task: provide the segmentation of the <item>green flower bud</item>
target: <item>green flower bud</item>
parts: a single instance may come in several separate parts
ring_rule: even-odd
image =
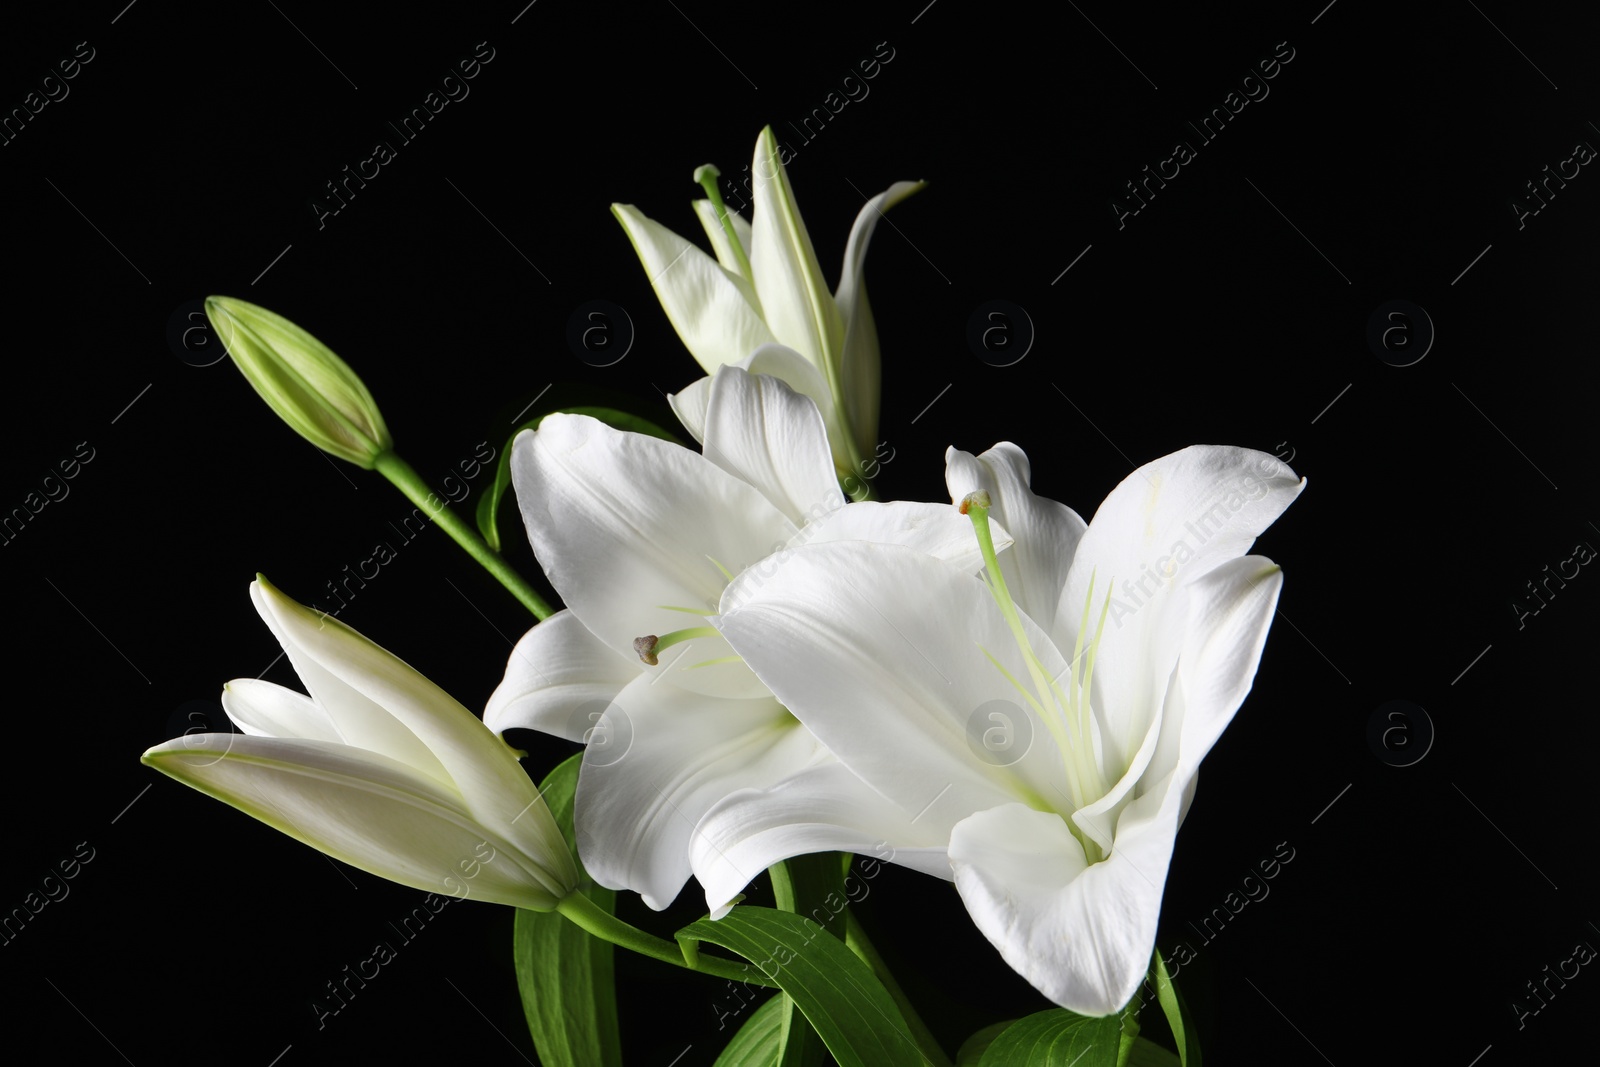
[[[234,298],[210,296],[204,305],[212,326],[231,357],[255,390],[290,427],[319,448],[366,469],[372,469],[378,456],[392,447],[392,440],[374,400],[357,375],[325,345],[292,322],[262,307]]]

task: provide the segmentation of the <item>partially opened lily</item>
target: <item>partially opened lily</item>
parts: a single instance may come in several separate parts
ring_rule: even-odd
[[[584,868],[607,888],[635,890],[656,910],[668,906],[690,875],[690,840],[733,831],[721,809],[725,798],[747,789],[773,787],[798,806],[895,826],[903,860],[913,863],[917,846],[943,845],[848,772],[796,721],[708,623],[725,588],[738,574],[758,585],[797,544],[856,539],[913,545],[938,565],[971,575],[983,564],[967,524],[946,504],[846,502],[835,479],[823,422],[815,404],[775,378],[724,365],[715,373],[704,417],[704,455],[654,437],[618,431],[586,416],[555,414],[515,440],[511,466],[517,498],[536,554],[567,607],[532,629],[518,644],[484,717],[493,729],[530,728],[587,743],[575,799],[576,836]],[[869,850],[881,840],[844,824],[828,848]]]
[[[675,330],[709,377],[723,364],[739,363],[763,345],[780,344],[802,357],[793,364],[746,368],[777,375],[818,403],[823,414],[835,465],[841,476],[860,471],[861,458],[872,454],[877,430],[880,387],[880,352],[862,272],[868,243],[882,213],[923,186],[922,182],[897,182],[862,206],[848,239],[838,289],[830,294],[804,222],[801,218],[770,126],[759,137],[752,164],[753,204],[750,222],[725,209],[716,186],[717,169],[705,166],[695,173],[710,194],[693,205],[714,250],[716,259],[627,204],[612,204],[612,211],[623,225]],[[702,378],[669,400],[696,440],[702,439],[710,378]]]
[[[259,679],[233,680],[223,693],[224,710],[245,733],[190,735],[150,748],[142,762],[338,859],[387,879],[428,892],[550,911],[579,884],[574,862],[551,813],[510,749],[467,709],[398,658],[344,625],[297,603],[260,577],[251,587],[252,600],[310,692],[310,697]]]
[[[950,450],[946,478],[985,551],[987,584],[898,545],[839,543],[800,547],[764,582],[741,577],[727,588],[715,626],[778,698],[852,771],[941,837],[952,877],[974,920],[1011,966],[1057,1004],[1091,1016],[1116,1012],[1132,997],[1150,960],[1173,841],[1194,789],[1199,765],[1251,687],[1281,586],[1281,574],[1269,559],[1244,553],[1305,485],[1269,455],[1236,448],[1194,446],[1143,466],[1114,489],[1087,526],[1070,509],[1031,493],[1026,456],[1004,443],[979,457]],[[796,854],[837,846],[825,812],[806,813],[778,798],[751,791],[732,804],[721,832],[696,841],[694,868],[714,906],[743,888],[742,874]],[[1003,558],[992,547],[991,510],[1016,540]]]

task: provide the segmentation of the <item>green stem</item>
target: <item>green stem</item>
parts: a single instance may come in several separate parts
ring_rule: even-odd
[[[899,1008],[924,1056],[937,1067],[951,1067],[951,1062],[927,1027],[879,954],[852,911],[846,908],[846,945],[872,969]]]
[[[464,549],[534,614],[540,621],[548,618],[554,611],[524,579],[487,545],[475,530],[446,506],[429,488],[418,473],[394,451],[386,450],[376,457],[374,467],[440,526]]]
[[[746,983],[776,988],[778,984],[750,965],[700,953],[693,964],[686,959],[680,946],[649,934],[616,917],[597,905],[582,893],[575,892],[560,901],[556,910],[585,931],[605,941],[655,959],[690,970]]]

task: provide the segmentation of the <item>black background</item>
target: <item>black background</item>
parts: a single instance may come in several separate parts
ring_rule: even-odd
[[[899,178],[931,181],[878,229],[867,268],[884,351],[885,495],[940,499],[943,449],[1015,440],[1033,457],[1035,488],[1088,514],[1132,467],[1196,441],[1252,446],[1288,459],[1310,487],[1259,545],[1285,569],[1284,598],[1252,694],[1209,759],[1166,886],[1159,947],[1196,953],[1180,975],[1212,1063],[1527,1064],[1590,1048],[1599,977],[1586,968],[1520,1028],[1511,1001],[1582,941],[1600,946],[1594,857],[1595,619],[1600,583],[1587,566],[1521,627],[1512,601],[1583,542],[1600,545],[1594,454],[1593,290],[1600,181],[1585,167],[1519,229],[1513,199],[1582,141],[1599,144],[1592,18],[1505,4],[1069,5],[1047,15],[1027,4],[583,5],[562,1],[327,12],[296,4],[109,3],[6,13],[0,107],[12,109],[85,40],[95,57],[0,152],[8,273],[1,510],[20,506],[85,441],[94,459],[0,551],[11,632],[6,855],[0,910],[15,908],[83,841],[95,858],[1,950],[9,1039],[77,1062],[313,1064],[398,1053],[411,1062],[532,1062],[512,975],[508,908],[452,905],[320,1030],[310,1003],[418,903],[418,894],[340,865],[138,765],[139,752],[189,726],[229,678],[259,675],[279,652],[245,595],[257,569],[303,601],[367,557],[411,506],[376,476],[324,457],[282,426],[200,334],[169,342],[190,301],[223,292],[279,310],[323,339],[365,377],[409,462],[437,481],[486,440],[497,449],[522,408],[610,400],[668,423],[662,396],[700,375],[672,332],[607,204],[624,200],[689,236],[696,164],[740,172],[763,123],[791,147],[790,178],[830,280],[861,201]],[[340,616],[481,709],[527,614],[439,532],[429,529],[367,585]],[[862,916],[951,1051],[977,1027],[1049,1006],[997,958],[945,883],[891,869],[875,878]],[[628,1064],[709,1064],[720,1046],[713,982],[629,958],[618,963]],[[321,228],[310,203],[482,41],[495,56],[425,130]],[[1397,298],[1425,307],[1438,335],[1421,363],[1389,366],[1366,343],[1368,316]],[[637,332],[624,360],[594,368],[566,346],[568,316],[595,298],[623,306]],[[967,347],[968,319],[994,298],[1025,308],[1037,337],[1020,363],[994,367]],[[1420,763],[1391,767],[1367,742],[1374,709],[1397,698],[1425,707],[1436,735]],[[1211,144],[1187,129],[1283,43],[1294,56]],[[1283,842],[1295,859],[1208,943],[1194,928]],[[1119,220],[1112,201],[1183,138],[1199,152],[1139,213]],[[663,933],[701,911],[692,887],[666,917],[628,901],[626,915]],[[864,88],[807,141],[791,128],[838,90]],[[842,81],[885,49],[894,54],[869,83]],[[550,743],[529,761],[540,774],[565,751]],[[264,677],[297,684],[281,660]]]

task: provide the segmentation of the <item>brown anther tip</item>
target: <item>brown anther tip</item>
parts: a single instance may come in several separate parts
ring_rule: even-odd
[[[658,665],[658,659],[656,655],[656,648],[659,639],[657,635],[647,635],[635,639],[633,643],[634,650],[645,664],[653,666]]]

